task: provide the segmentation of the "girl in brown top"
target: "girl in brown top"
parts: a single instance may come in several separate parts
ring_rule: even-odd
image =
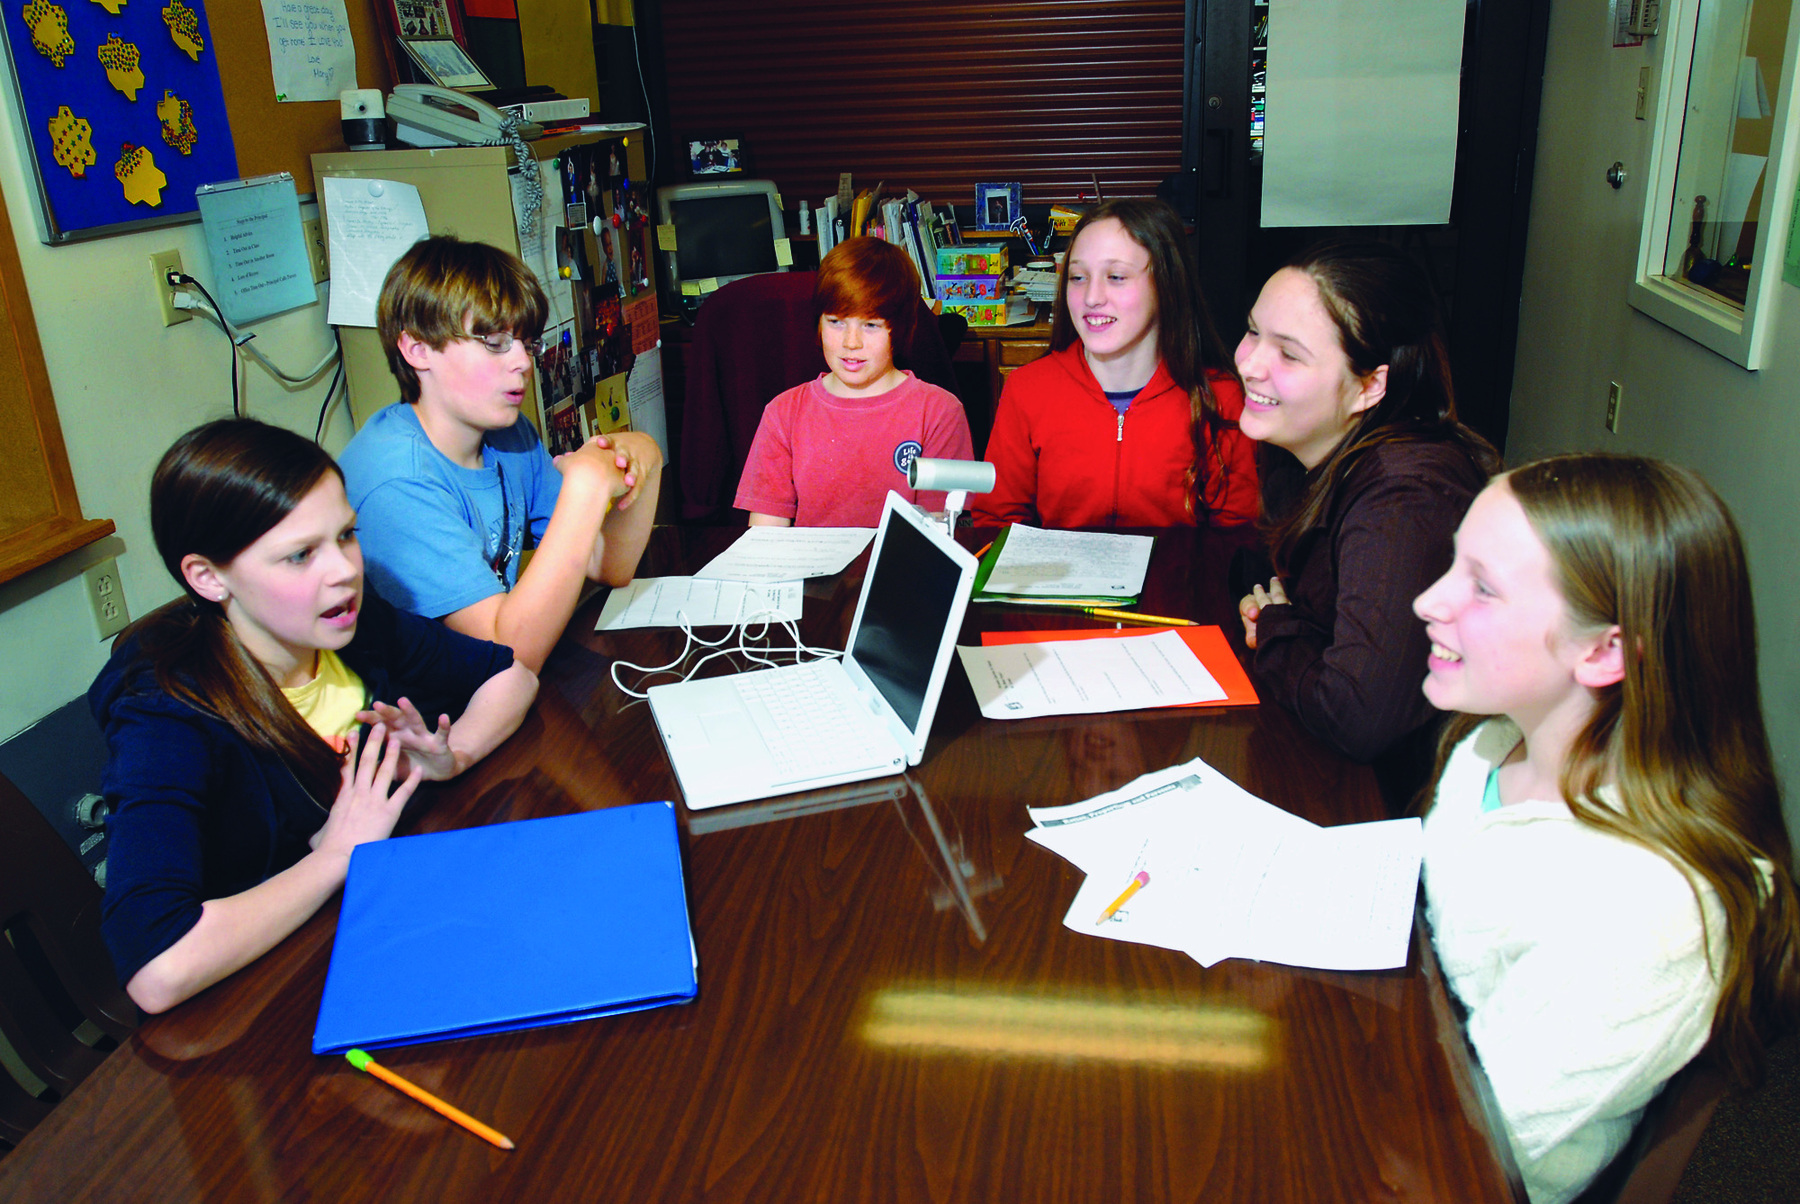
[[[1264,529],[1271,558],[1239,605],[1257,686],[1325,742],[1353,760],[1373,762],[1391,806],[1403,806],[1426,777],[1437,714],[1421,692],[1427,638],[1410,602],[1449,566],[1454,529],[1499,459],[1487,442],[1457,421],[1440,311],[1425,273],[1403,253],[1382,244],[1339,244],[1309,250],[1271,277],[1254,306],[1235,358],[1247,392],[1240,430],[1258,443]]]

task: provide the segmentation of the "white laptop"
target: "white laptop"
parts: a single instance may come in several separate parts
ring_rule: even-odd
[[[842,661],[825,660],[652,687],[648,692],[652,713],[689,808],[696,810],[898,774],[921,761],[972,588],[977,561],[897,494],[889,492]]]

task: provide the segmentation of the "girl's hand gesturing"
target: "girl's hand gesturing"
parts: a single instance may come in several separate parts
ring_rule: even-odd
[[[346,855],[358,844],[387,838],[421,778],[422,771],[415,765],[396,788],[395,783],[402,751],[399,740],[390,737],[385,725],[378,723],[364,734],[353,733],[343,766],[340,789],[326,821],[311,840],[316,850],[341,852]]]
[[[397,741],[402,754],[398,772],[404,778],[415,768],[421,769],[423,780],[442,781],[455,776],[461,769],[450,743],[451,720],[447,714],[440,714],[436,731],[428,727],[420,712],[407,698],[401,697],[397,706],[377,701],[371,709],[358,714],[358,722],[386,727],[391,741]]]

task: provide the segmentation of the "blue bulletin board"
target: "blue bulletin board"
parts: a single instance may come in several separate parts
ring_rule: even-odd
[[[46,240],[53,243],[117,232],[137,225],[162,224],[195,212],[197,185],[238,176],[237,158],[225,111],[215,50],[202,0],[4,0],[5,37],[39,184]]]

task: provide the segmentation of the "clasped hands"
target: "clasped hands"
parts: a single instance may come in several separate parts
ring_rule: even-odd
[[[1289,600],[1280,580],[1277,576],[1271,579],[1266,590],[1261,585],[1253,586],[1252,592],[1240,599],[1239,612],[1244,626],[1246,646],[1253,650],[1257,647],[1256,622],[1264,606],[1289,604]]]
[[[655,441],[645,433],[626,431],[592,436],[581,448],[554,458],[554,464],[565,474],[584,457],[589,457],[622,475],[623,489],[614,488],[617,510],[629,509],[640,493],[644,484],[662,465],[662,453]]]

